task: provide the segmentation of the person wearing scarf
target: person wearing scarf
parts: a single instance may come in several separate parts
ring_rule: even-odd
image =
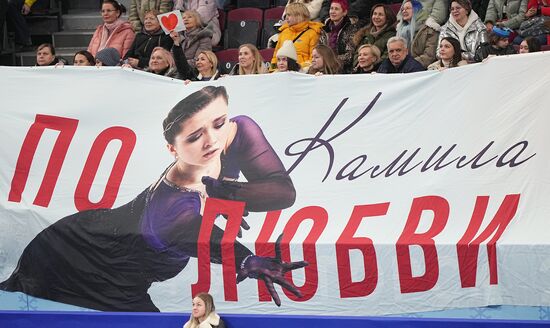
[[[319,43],[329,46],[335,53],[343,66],[343,73],[351,73],[353,66],[353,57],[355,50],[352,39],[357,30],[355,26],[347,15],[349,6],[347,0],[332,0],[329,12],[329,17],[326,21],[319,40]]]
[[[96,28],[88,47],[88,51],[95,56],[97,52],[105,48],[114,48],[120,53],[121,57],[124,57],[134,41],[135,35],[130,23],[121,19],[121,15],[126,12],[126,8],[118,2],[113,0],[103,0],[101,12],[104,23]]]
[[[358,48],[364,44],[372,44],[377,46],[381,51],[381,58],[382,60],[388,57],[387,46],[387,41],[392,37],[396,35],[395,25],[396,21],[396,15],[390,7],[384,4],[375,4],[371,10],[371,20],[368,25],[358,30],[353,38],[353,42],[356,48]],[[354,65],[357,65],[357,56],[354,57]]]

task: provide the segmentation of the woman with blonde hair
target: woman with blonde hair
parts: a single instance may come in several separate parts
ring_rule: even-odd
[[[203,51],[212,51],[212,43],[213,31],[211,25],[204,27],[198,12],[194,10],[185,11],[182,16],[186,30],[181,33],[173,31],[169,34],[174,43],[174,47],[181,47],[189,65],[194,66],[195,64],[195,60],[199,53]]]
[[[223,321],[220,317],[215,311],[215,307],[214,303],[213,298],[210,294],[206,293],[199,293],[193,298],[192,305],[192,311],[191,316],[188,322],[184,324],[183,328],[225,328],[225,325]]]
[[[159,75],[168,76],[166,77],[176,78],[180,79],[175,63],[173,55],[169,51],[162,47],[155,47],[152,52],[150,57],[149,64],[145,71],[153,73]]]
[[[312,62],[307,73],[315,75],[332,74],[337,74],[341,73],[341,64],[336,56],[334,52],[330,47],[323,45],[318,45],[313,49]]]
[[[204,51],[200,52],[195,61],[195,66],[190,66],[187,62],[180,47],[175,47],[173,52],[177,68],[181,78],[187,81],[208,81],[217,80],[220,75],[218,69],[218,61],[216,55],[211,51]]]
[[[164,34],[157,16],[161,13],[157,10],[153,9],[146,12],[143,19],[143,26],[140,32],[137,33],[133,42],[130,48],[124,57],[125,61],[134,68],[143,69],[148,65],[152,51],[155,47],[160,46],[168,50],[172,49],[173,41],[169,35]]]
[[[250,44],[244,44],[239,47],[238,64],[235,65],[229,74],[230,75],[243,75],[258,74],[262,74],[266,73],[266,71],[263,58],[260,53],[258,49],[254,45]]]
[[[352,73],[355,74],[361,74],[375,72],[379,66],[381,57],[381,52],[377,46],[369,44],[365,44],[360,46],[357,52],[358,62]]]
[[[276,53],[286,40],[290,40],[293,42],[297,52],[298,62],[302,67],[306,67],[310,65],[313,48],[317,45],[323,24],[319,22],[310,21],[310,14],[306,6],[302,3],[292,3],[287,6],[286,13],[286,21],[279,29],[280,32],[277,44],[275,48],[274,55],[271,60],[272,68],[276,68],[277,60]]]
[[[323,4],[323,0],[289,0],[286,6],[285,7],[285,11],[283,14],[283,19],[285,18],[286,14],[286,10],[289,5],[293,3],[302,3],[305,5],[309,12],[311,21],[319,20],[319,15]]]

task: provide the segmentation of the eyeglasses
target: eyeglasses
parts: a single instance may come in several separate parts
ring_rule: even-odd
[[[117,11],[118,10],[114,9],[116,10],[107,9],[99,11],[103,14],[104,13],[109,13]]]
[[[463,9],[463,7],[451,7],[450,9],[451,13],[453,11],[460,11],[458,10]]]

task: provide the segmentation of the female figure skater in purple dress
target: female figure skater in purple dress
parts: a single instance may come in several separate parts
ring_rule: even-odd
[[[83,211],[61,219],[38,234],[25,249],[14,272],[8,279],[0,284],[0,290],[23,292],[33,296],[103,311],[159,311],[147,292],[152,283],[172,278],[185,268],[190,257],[197,257],[197,243],[206,197],[212,197],[245,202],[246,211],[268,211],[286,208],[294,204],[295,192],[292,182],[279,158],[264,136],[260,128],[251,118],[244,116],[228,118],[228,96],[224,87],[208,86],[190,95],[174,106],[163,122],[164,135],[168,149],[175,159],[157,181],[130,202],[118,208]],[[256,256],[242,244],[235,242],[235,265],[239,281],[247,277],[264,280],[277,306],[281,303],[272,283],[277,283],[300,297],[300,292],[283,278],[285,272],[306,266],[307,262],[281,262],[278,242],[275,258]],[[210,262],[221,263],[221,242],[223,230],[214,225],[210,242]],[[241,172],[248,182],[236,182]]]

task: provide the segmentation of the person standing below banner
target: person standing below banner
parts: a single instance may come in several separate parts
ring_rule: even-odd
[[[199,293],[193,298],[192,305],[192,312],[190,318],[188,322],[184,324],[183,328],[224,328],[226,327],[223,320],[220,317],[215,311],[215,307],[214,303],[213,298],[210,294],[206,293]]]

